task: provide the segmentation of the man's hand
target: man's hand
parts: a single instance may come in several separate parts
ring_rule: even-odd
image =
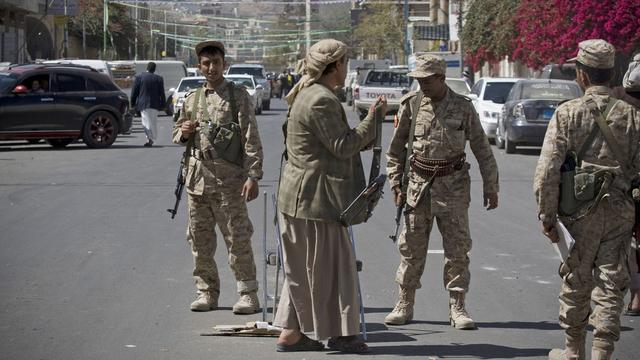
[[[387,106],[387,100],[385,96],[382,95],[377,97],[375,102],[370,105],[369,112],[375,115],[376,110],[380,110],[383,115],[383,118],[386,114]],[[376,109],[379,105],[380,107],[381,108],[377,109]]]
[[[198,125],[199,125],[198,122],[192,122],[188,120],[183,122],[180,129],[181,129],[182,137],[186,139],[190,137],[192,133],[194,133]]]
[[[496,193],[492,193],[490,194],[484,194],[484,206],[487,210],[491,210],[497,208],[498,206],[498,194]]]
[[[396,206],[401,206],[405,201],[405,193],[404,195],[401,191],[401,187],[398,185],[393,188],[394,194],[395,194],[394,199]]]
[[[247,179],[243,186],[241,194],[244,198],[246,202],[249,202],[257,198],[259,193],[259,188],[258,181],[250,178],[248,179]]]
[[[559,241],[559,237],[555,224],[550,224],[544,225],[546,224],[542,223],[542,233],[548,238],[549,238],[552,243],[556,243]]]

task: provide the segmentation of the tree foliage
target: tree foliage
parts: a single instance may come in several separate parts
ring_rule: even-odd
[[[362,18],[354,33],[355,46],[361,49],[365,54],[377,54],[378,58],[391,58],[397,62],[404,51],[404,34],[403,17],[396,5],[383,3],[374,3],[367,6],[367,12]]]
[[[466,62],[470,64],[473,69],[478,69],[484,62],[494,63],[500,60],[503,56],[512,54],[512,44],[516,31],[515,20],[514,15],[520,3],[520,0],[483,0],[481,1],[474,1],[469,8],[465,17],[466,21],[461,34],[461,38],[465,48],[465,54]]]
[[[636,0],[523,0],[515,16],[518,36],[513,40],[514,59],[520,60],[530,67],[537,69],[549,63],[561,63],[576,54],[578,43],[583,40],[597,38],[603,39],[611,43],[622,53],[628,53],[640,46],[640,3]]]

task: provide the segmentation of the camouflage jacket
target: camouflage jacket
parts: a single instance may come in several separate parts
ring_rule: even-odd
[[[423,97],[420,105],[416,121],[413,146],[413,152],[431,159],[451,159],[464,153],[467,141],[480,166],[480,170],[483,180],[483,190],[485,194],[497,193],[499,189],[497,165],[487,138],[482,128],[474,108],[469,99],[448,89],[445,98],[438,103],[434,103],[428,97]],[[390,144],[387,154],[387,171],[390,182],[392,188],[400,184],[404,168],[411,122],[416,92],[411,92],[402,97],[398,115],[398,123]],[[440,183],[455,183],[464,176],[468,181],[468,172],[469,164],[464,171],[458,171],[450,175],[436,179],[431,192],[434,197],[445,197],[451,194],[439,194]],[[409,177],[412,183],[422,183],[427,181],[411,170]],[[414,202],[423,195],[419,192],[412,191],[412,195],[407,199],[409,206],[415,206]],[[433,110],[443,106],[446,112],[442,114],[442,118],[437,118]],[[469,197],[468,189],[459,188],[468,193],[456,195]]]
[[[594,100],[602,112],[608,103],[616,100],[610,96],[610,89],[602,86],[592,86],[586,90],[583,97],[565,102],[558,107],[549,123],[541,153],[535,172],[534,183],[534,190],[538,206],[538,217],[545,223],[555,223],[559,202],[560,168],[569,152],[578,152],[596,123],[594,117],[583,102],[589,97]],[[633,203],[628,191],[630,187],[630,180],[626,178],[601,132],[599,132],[590,148],[586,152],[583,158],[582,168],[589,170],[609,169],[616,175],[608,195],[615,204],[614,208],[620,211],[622,216],[633,216]],[[629,156],[623,160],[637,172],[640,167],[640,113],[631,105],[623,101],[619,101],[610,111],[607,121],[623,152]]]
[[[343,107],[334,93],[324,85],[314,84],[301,90],[291,107],[287,125],[286,149],[288,160],[283,170],[278,195],[278,207],[281,212],[292,217],[323,221],[339,221],[339,214],[353,201],[366,185],[360,154],[361,150],[375,139],[375,123],[371,114],[354,128],[350,129]],[[355,223],[361,222],[363,219],[356,219]]]
[[[236,86],[234,95],[238,114],[238,119],[241,130],[241,138],[244,150],[244,163],[242,167],[219,158],[205,160],[202,156],[198,156],[198,151],[214,151],[206,132],[210,126],[207,122],[225,124],[233,121],[229,96],[228,83],[226,80],[214,90],[204,88],[208,113],[212,119],[203,119],[203,105],[200,100],[195,119],[200,123],[199,128],[195,135],[194,144],[195,154],[191,156],[186,179],[186,186],[189,193],[196,195],[214,192],[220,187],[230,186],[234,187],[245,182],[247,176],[261,178],[263,174],[262,168],[263,158],[262,146],[258,131],[254,110],[250,96],[244,88]],[[187,95],[184,103],[183,112],[173,128],[173,142],[184,146],[187,143],[182,141],[181,125],[184,121],[190,120],[194,105],[196,90]]]

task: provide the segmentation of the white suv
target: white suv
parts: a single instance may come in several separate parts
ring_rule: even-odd
[[[479,118],[484,131],[488,138],[494,139],[495,137],[498,120],[507,97],[512,87],[519,78],[496,78],[486,77],[478,80],[471,89],[471,93],[467,96],[471,99]]]
[[[262,103],[261,109],[270,110],[271,90],[270,82],[266,79],[265,72],[263,65],[257,64],[234,64],[229,66],[226,75],[252,75],[257,83],[262,86]]]

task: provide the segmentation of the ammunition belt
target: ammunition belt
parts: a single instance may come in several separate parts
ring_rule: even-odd
[[[426,178],[447,176],[459,170],[463,169],[466,159],[466,154],[462,154],[451,159],[431,159],[421,156],[420,154],[414,153],[410,159],[410,165],[412,170],[418,174]]]

